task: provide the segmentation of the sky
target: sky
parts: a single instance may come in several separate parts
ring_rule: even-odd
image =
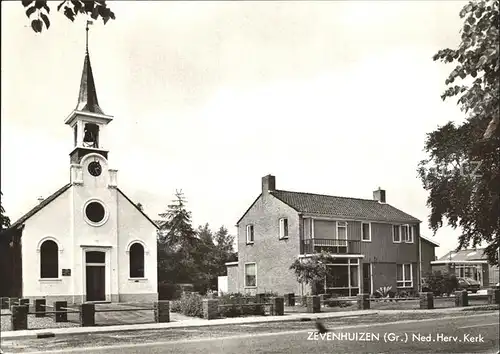
[[[378,187],[385,189],[388,203],[422,220],[421,233],[442,245],[435,251],[440,257],[456,246],[460,231],[445,226],[434,236],[428,225],[427,195],[416,173],[418,162],[426,156],[423,150],[426,134],[451,120],[460,121],[465,117],[454,102],[443,102],[440,97],[452,66],[432,61],[432,57],[439,49],[458,46],[462,21],[458,15],[464,1],[187,2],[108,2],[117,19],[106,24],[96,20],[89,33],[89,49],[100,106],[106,114],[114,116],[103,145],[109,150],[110,167],[118,169],[118,185],[131,199],[144,205],[145,212],[155,220],[164,211],[178,189],[183,191],[195,226],[208,222],[213,230],[223,225],[236,235],[236,223],[260,192],[262,175],[274,174],[278,189],[370,199]],[[37,204],[37,196],[47,197],[69,181],[69,154],[73,146],[73,133],[63,121],[76,106],[85,50],[85,16],[71,23],[52,5],[50,30],[35,35],[19,1],[2,3],[1,24],[1,177],[2,203],[13,222]]]

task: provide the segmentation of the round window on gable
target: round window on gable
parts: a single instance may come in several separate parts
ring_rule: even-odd
[[[94,224],[102,224],[105,220],[106,215],[106,211],[104,205],[101,203],[96,201],[92,201],[86,205],[85,210],[85,215],[90,222]]]

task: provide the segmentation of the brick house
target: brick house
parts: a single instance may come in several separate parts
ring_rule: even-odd
[[[432,272],[432,266],[431,262],[437,259],[435,252],[435,248],[440,246],[439,244],[431,239],[420,234],[420,238],[421,242],[420,244],[421,254],[421,271],[423,276],[428,273]]]
[[[450,272],[455,274],[459,277],[465,277],[472,278],[480,282],[482,287],[491,287],[496,285],[499,281],[499,270],[498,266],[488,264],[487,258],[484,254],[484,249],[465,249],[457,252],[451,251],[437,260],[431,262],[432,271]]]
[[[384,190],[379,189],[373,192],[373,199],[359,199],[277,190],[275,176],[269,175],[262,178],[262,192],[238,221],[238,261],[227,263],[228,292],[257,293],[268,291],[302,294],[310,293],[311,288],[298,283],[290,266],[297,258],[305,259],[323,250],[335,254],[334,263],[328,266],[329,274],[323,284],[318,284],[322,291],[352,296],[362,292],[371,293],[383,286],[392,286],[393,290],[418,291],[422,264],[421,252],[425,252],[426,264],[434,259],[434,247],[438,245],[427,239],[423,248],[419,230],[420,220],[386,203]]]

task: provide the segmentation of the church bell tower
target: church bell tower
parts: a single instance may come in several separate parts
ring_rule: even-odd
[[[92,153],[96,153],[102,156],[107,160],[109,151],[104,148],[102,138],[105,127],[113,120],[112,116],[106,115],[100,107],[98,101],[95,83],[92,70],[88,48],[88,34],[90,21],[88,21],[86,28],[86,50],[82,75],[77,106],[65,120],[65,124],[68,124],[73,130],[74,147],[70,155],[70,160],[71,164],[79,164],[83,157]]]

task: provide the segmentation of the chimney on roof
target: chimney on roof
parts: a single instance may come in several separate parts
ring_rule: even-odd
[[[43,202],[44,200],[45,199],[41,196],[40,195],[37,199],[37,200],[39,204]]]
[[[267,192],[274,191],[276,188],[276,183],[275,176],[271,175],[267,175],[267,176],[262,177],[262,194],[269,193]]]
[[[386,191],[382,189],[379,187],[378,189],[373,192],[373,199],[381,203],[386,203]]]

